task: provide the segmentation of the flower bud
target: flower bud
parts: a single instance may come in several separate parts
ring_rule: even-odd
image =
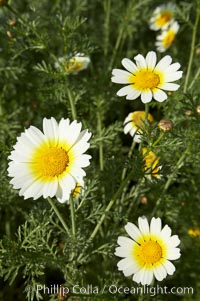
[[[161,131],[168,132],[172,130],[173,128],[173,122],[171,120],[167,119],[162,119],[158,124],[158,126]]]

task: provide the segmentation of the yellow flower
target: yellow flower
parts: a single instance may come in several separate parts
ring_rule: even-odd
[[[173,3],[166,3],[168,4],[164,4],[158,7],[154,10],[153,15],[150,20],[150,29],[156,31],[160,29],[164,29],[168,26],[171,21],[173,21],[174,16],[175,6]]]
[[[195,229],[190,229],[188,230],[188,234],[193,237],[199,237],[200,235],[200,229],[198,228],[193,228]]]
[[[175,268],[171,261],[180,258],[180,249],[176,247],[181,243],[177,235],[171,236],[171,230],[167,224],[162,228],[161,219],[153,217],[151,220],[150,225],[145,217],[138,217],[138,227],[132,223],[128,222],[125,228],[130,238],[122,236],[118,238],[118,246],[115,251],[115,255],[122,258],[117,264],[118,270],[123,272],[126,277],[133,275],[132,280],[143,285],[150,285],[155,277],[158,281],[162,281],[168,274],[173,275],[175,271]]]
[[[141,101],[144,103],[149,103],[154,98],[157,102],[162,102],[167,99],[167,94],[163,91],[175,91],[179,88],[179,84],[172,83],[182,77],[182,71],[177,71],[180,67],[180,63],[175,63],[171,64],[173,59],[168,55],[164,56],[157,64],[157,54],[153,51],[149,51],[145,57],[140,54],[134,57],[136,63],[132,62],[130,59],[126,58],[122,59],[122,64],[127,71],[119,69],[113,69],[111,81],[118,84],[126,84],[126,86],[120,89],[116,94],[121,97],[126,95],[126,99],[132,100],[137,98],[141,95]]]
[[[19,194],[24,196],[25,199],[30,198],[38,199],[42,196],[44,198],[56,196],[57,200],[62,203],[68,200],[72,190],[76,187],[76,184],[82,182],[85,175],[84,167],[89,166],[91,156],[83,153],[90,147],[88,141],[92,135],[87,130],[81,131],[82,124],[77,122],[75,119],[70,125],[70,120],[62,118],[59,123],[52,117],[51,119],[43,118],[43,132],[33,126],[25,130],[17,140],[17,142],[9,157],[10,160],[8,170],[8,175],[12,178],[10,183],[14,186],[15,189],[20,189]]]
[[[145,115],[146,115],[145,111],[134,111],[136,112],[129,113],[124,122],[124,133],[126,134],[129,132],[132,137],[133,135],[133,140],[138,143],[140,143],[141,139],[142,129],[141,129],[144,125]],[[149,122],[153,122],[154,121],[153,117],[149,112],[148,116],[148,120]]]
[[[158,179],[161,178],[161,175],[159,174],[160,170],[163,167],[159,166],[159,164],[160,158],[152,151],[149,150],[145,147],[142,148],[142,149],[144,164],[145,177],[149,179],[153,179],[151,178],[153,177]]]
[[[164,52],[170,47],[174,40],[179,29],[179,25],[178,22],[174,21],[174,22],[170,24],[168,28],[161,33],[161,35],[157,36],[156,47],[157,51],[162,52],[160,53]]]

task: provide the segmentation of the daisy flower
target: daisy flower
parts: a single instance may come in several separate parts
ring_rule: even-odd
[[[173,19],[174,18],[175,6],[173,3],[168,3],[160,6],[155,9],[151,18],[150,19],[150,29],[156,31],[161,29],[165,29]]]
[[[42,196],[44,198],[56,196],[57,200],[62,203],[68,200],[71,192],[82,179],[85,175],[83,168],[89,165],[91,156],[83,153],[90,147],[88,141],[92,135],[87,130],[81,131],[82,124],[74,120],[71,124],[69,119],[61,119],[59,123],[52,117],[51,119],[43,118],[43,132],[33,126],[25,130],[18,139],[9,157],[10,160],[8,170],[8,174],[12,179],[10,182],[15,189],[20,189],[19,194],[21,196],[23,195],[25,199],[30,198],[37,199]]]
[[[178,31],[180,26],[179,26],[178,22],[174,21],[174,22],[170,24],[170,25],[167,29],[162,31],[162,32],[158,37],[157,35],[156,47],[157,51],[162,52],[160,53],[164,52],[170,47],[174,40]]]
[[[200,229],[198,228],[193,228],[195,229],[190,229],[188,230],[188,234],[193,237],[200,237]]]
[[[143,156],[144,164],[145,177],[150,180],[153,178],[157,178],[157,179],[161,178],[161,175],[159,174],[160,170],[163,167],[159,166],[159,164],[160,158],[152,151],[148,150],[145,146],[144,148],[143,146],[142,151]]]
[[[56,69],[57,68],[62,67],[67,73],[74,74],[74,75],[78,73],[78,72],[83,70],[87,68],[90,62],[90,58],[81,53],[77,53],[76,55],[69,59],[67,58],[59,58],[58,60],[59,62],[55,64]]]
[[[144,126],[144,122],[146,114],[145,111],[134,111],[136,112],[129,113],[124,122],[124,132],[125,134],[130,133],[131,136],[133,136],[133,140],[137,143],[140,143],[141,141],[142,127]],[[149,122],[153,122],[154,121],[153,116],[149,113],[147,118]]]
[[[149,103],[153,97],[156,101],[161,102],[167,99],[167,94],[162,90],[170,91],[174,91],[178,89],[179,85],[171,82],[176,81],[182,77],[182,71],[177,71],[180,67],[179,63],[172,63],[172,59],[170,55],[164,56],[157,64],[157,54],[153,51],[147,52],[146,58],[139,54],[134,57],[136,64],[127,58],[122,59],[122,64],[127,71],[119,69],[113,69],[112,73],[113,77],[111,78],[112,82],[120,84],[127,84],[126,86],[120,89],[117,93],[118,96],[126,96],[126,99],[132,100],[138,98],[141,94],[141,99],[143,103]]]
[[[173,275],[175,271],[175,267],[171,262],[171,260],[177,260],[180,256],[180,249],[176,247],[181,243],[177,235],[171,236],[171,228],[166,224],[162,230],[161,219],[153,217],[151,220],[150,225],[145,217],[138,217],[138,227],[132,223],[128,222],[125,229],[130,238],[122,236],[119,237],[117,242],[119,246],[115,249],[115,255],[122,258],[117,264],[118,270],[123,272],[126,277],[133,275],[132,280],[143,285],[150,285],[155,277],[158,281],[162,281],[168,274]]]

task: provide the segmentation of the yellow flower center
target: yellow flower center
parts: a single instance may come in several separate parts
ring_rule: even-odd
[[[37,175],[44,177],[55,177],[61,175],[66,169],[69,163],[69,158],[67,153],[63,148],[59,147],[49,147],[47,146],[37,151],[34,157],[33,164],[32,168]]]
[[[144,171],[152,170],[151,171],[151,175],[155,177],[159,177],[159,171],[160,169],[158,165],[159,164],[159,160],[160,158],[156,156],[154,152],[150,151],[149,152],[145,146],[142,150],[144,157]]]
[[[161,13],[160,14],[157,19],[156,21],[156,25],[160,27],[161,27],[168,23],[172,18],[172,12],[170,11],[165,11]]]
[[[76,72],[82,69],[83,66],[83,62],[81,62],[75,59],[70,59],[69,63],[64,67],[65,69],[65,71],[70,72],[70,71],[75,72]]]
[[[165,47],[169,47],[171,45],[175,38],[175,32],[173,30],[169,30],[163,40],[163,44]]]
[[[159,261],[162,257],[162,249],[160,245],[155,241],[150,241],[152,240],[143,242],[140,246],[138,255],[142,261],[146,264],[153,264]]]
[[[161,82],[160,77],[159,75],[152,71],[146,70],[141,70],[137,72],[136,73],[135,75],[131,75],[131,79],[130,79],[133,84],[134,82],[134,88],[138,89],[139,90],[151,89],[155,89],[160,83]]]

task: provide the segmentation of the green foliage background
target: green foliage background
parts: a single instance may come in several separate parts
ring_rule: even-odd
[[[180,62],[184,73],[180,89],[168,97],[167,101],[160,103],[152,101],[149,109],[156,121],[155,126],[145,125],[143,143],[160,156],[163,176],[159,181],[150,182],[144,178],[142,155],[137,146],[128,158],[133,138],[123,135],[123,121],[130,112],[145,109],[139,98],[133,102],[115,96],[119,87],[110,81],[112,68],[121,68],[121,61],[125,56],[131,59],[139,53],[144,55],[151,50],[155,50],[156,33],[149,30],[148,22],[154,9],[165,1],[145,0],[65,0],[43,1],[33,0],[16,0],[0,7],[0,179],[0,231],[1,235],[0,248],[0,300],[58,300],[58,295],[37,294],[34,289],[39,285],[63,284],[68,287],[77,283],[84,287],[90,284],[101,288],[105,285],[115,284],[119,286],[138,287],[130,278],[126,278],[117,269],[118,258],[114,255],[118,235],[125,235],[124,226],[127,221],[137,223],[138,216],[158,216],[172,228],[174,234],[178,234],[181,240],[181,258],[175,264],[177,269],[175,274],[166,278],[160,285],[171,287],[193,287],[194,294],[165,295],[159,294],[153,300],[199,300],[200,292],[199,254],[200,248],[200,239],[188,236],[188,229],[200,227],[200,199],[199,195],[200,179],[199,159],[200,155],[200,116],[196,109],[200,102],[199,76],[200,72],[198,48],[200,44],[199,28],[197,21],[200,12],[199,1],[170,1],[177,4],[176,18],[180,25],[180,30],[173,45],[166,53],[171,55],[174,62]],[[91,166],[86,170],[86,188],[76,207],[76,236],[67,235],[47,200],[24,200],[10,184],[7,175],[8,156],[20,133],[31,124],[41,129],[43,118],[54,116],[58,121],[63,117],[73,119],[70,100],[75,103],[77,119],[93,133],[89,152],[92,156]],[[76,75],[66,75],[65,71],[54,68],[58,58],[80,51],[91,57],[90,67]],[[150,295],[109,295],[71,296],[69,300],[151,300]],[[162,135],[156,124],[163,118],[170,118],[174,124],[173,131]],[[92,241],[89,240],[97,223],[105,212],[107,206],[114,197],[115,202]],[[55,200],[56,205],[70,228],[70,210],[68,204],[61,205]],[[133,175],[123,190],[121,187],[123,170]],[[192,60],[191,71],[188,66],[190,56]],[[26,290],[28,285],[32,286],[32,290]],[[159,59],[164,55],[158,54]]]

